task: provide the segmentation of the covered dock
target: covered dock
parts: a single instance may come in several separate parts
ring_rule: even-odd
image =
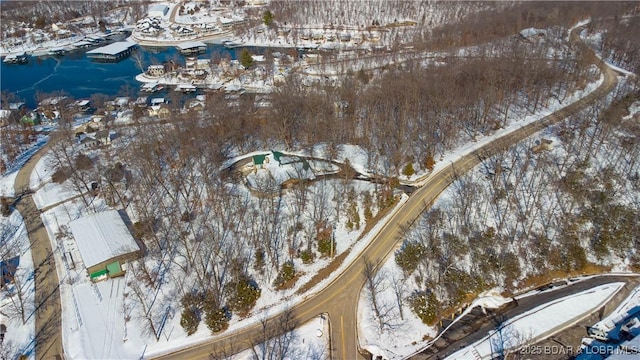
[[[198,41],[191,41],[179,43],[176,47],[182,55],[189,55],[203,53],[207,51],[207,46],[205,43]]]
[[[92,50],[86,52],[87,57],[93,60],[100,61],[119,61],[129,56],[132,50],[136,47],[135,43],[127,41],[117,42]]]

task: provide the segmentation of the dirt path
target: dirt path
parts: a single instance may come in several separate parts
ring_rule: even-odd
[[[34,266],[36,318],[35,333],[35,359],[59,359],[63,357],[60,296],[59,283],[55,262],[49,238],[37,208],[29,191],[30,176],[38,161],[50,146],[45,145],[22,167],[17,176],[14,186],[16,195],[19,199],[16,203],[16,208],[23,217],[30,243]]]

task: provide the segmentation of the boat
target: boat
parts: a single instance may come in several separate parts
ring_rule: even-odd
[[[164,85],[161,84],[156,82],[152,82],[154,83],[146,83],[141,87],[141,91],[146,92],[153,93],[158,92],[164,89]]]
[[[22,54],[11,54],[7,55],[3,61],[4,63],[9,64],[26,64],[28,61],[28,56],[26,52]]]

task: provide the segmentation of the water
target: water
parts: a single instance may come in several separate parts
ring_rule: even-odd
[[[135,76],[143,71],[138,64],[133,55],[117,63],[102,63],[90,61],[85,55],[84,51],[74,51],[62,57],[30,57],[28,64],[21,65],[0,63],[0,90],[15,93],[19,99],[26,102],[29,107],[34,108],[37,103],[37,94],[49,94],[61,91],[75,98],[88,98],[95,93],[100,93],[112,96],[122,94],[127,87],[137,93],[141,84],[135,80]],[[172,59],[184,65],[184,58],[174,47],[160,48],[150,48],[140,47],[135,51],[140,55],[144,68],[153,63],[159,64]],[[226,57],[235,59],[241,54],[242,48],[226,49],[223,45],[208,45],[207,53],[198,55],[199,58]],[[260,48],[248,48],[253,54],[263,54],[266,49]]]

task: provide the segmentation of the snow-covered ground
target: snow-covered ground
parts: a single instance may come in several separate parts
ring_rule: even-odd
[[[15,359],[23,354],[34,360],[35,316],[35,285],[33,280],[34,266],[28,237],[22,217],[16,209],[8,217],[0,216],[0,253],[2,261],[6,261],[15,256],[19,256],[19,264],[15,274],[15,281],[2,288],[0,292],[0,324],[6,325],[7,329],[4,340],[0,345],[0,358]],[[18,291],[22,293],[22,303],[19,298]],[[23,322],[23,313],[25,321]]]
[[[358,303],[358,321],[360,345],[376,356],[381,356],[385,359],[400,359],[419,350],[423,345],[424,340],[434,338],[437,334],[437,328],[425,325],[418,317],[414,315],[409,307],[404,304],[403,317],[400,316],[395,289],[399,290],[403,298],[408,296],[409,289],[416,287],[413,279],[405,279],[401,269],[397,266],[393,256],[380,269],[378,273],[382,282],[380,288],[385,289],[379,293],[377,301],[379,306],[385,314],[385,325],[381,331],[377,318],[374,315],[370,298],[368,291],[363,288]]]
[[[517,348],[522,345],[550,335],[573,323],[605,303],[623,287],[625,283],[611,283],[603,285],[544,304],[503,323],[481,340],[451,355],[447,359],[490,359],[503,349],[505,353],[508,350]]]
[[[18,172],[22,167],[31,157],[35,153],[43,146],[45,145],[48,140],[48,136],[43,135],[38,138],[37,141],[27,147],[18,157],[13,163],[8,166],[8,170],[3,174],[0,175],[0,196],[14,197],[15,193],[14,185]]]
[[[68,183],[58,184],[51,182],[47,182],[33,195],[33,199],[38,209],[43,209],[54,204],[60,203],[79,194],[72,189]]]
[[[358,302],[359,336],[362,346],[375,356],[381,356],[385,359],[402,359],[417,352],[425,346],[423,341],[428,340],[433,342],[438,334],[437,327],[427,326],[414,314],[408,306],[404,305],[403,316],[401,318],[397,302],[396,291],[400,291],[401,297],[406,298],[410,290],[416,288],[414,278],[405,279],[401,269],[395,264],[395,255],[379,269],[381,291],[378,295],[378,305],[384,310],[386,323],[381,332],[378,320],[374,315],[368,290],[363,288]],[[499,289],[493,289],[479,295],[470,306],[456,318],[450,326],[464,316],[472,309],[477,306],[487,309],[497,309],[513,299],[501,297]]]
[[[69,180],[61,184],[52,182],[52,175],[54,171],[51,167],[52,159],[52,155],[49,153],[42,156],[39,160],[30,176],[30,189],[36,192],[33,195],[33,199],[38,209],[44,209],[51,206],[65,201],[79,195],[73,188]]]
[[[278,359],[287,360],[309,359],[318,360],[330,359],[329,338],[329,331],[330,329],[327,315],[321,315],[315,319],[299,326],[292,332],[283,336],[291,337],[290,349],[284,357],[277,357]],[[269,354],[268,343],[266,346],[257,346],[252,349],[249,349],[232,356],[229,360],[252,360],[257,358],[265,358],[264,355]]]

